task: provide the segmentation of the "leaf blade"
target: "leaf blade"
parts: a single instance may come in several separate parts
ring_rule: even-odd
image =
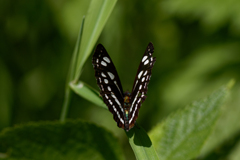
[[[86,17],[81,44],[80,51],[77,63],[77,67],[75,75],[75,80],[80,78],[81,71],[83,66],[86,60],[91,53],[92,50],[104,26],[114,7],[116,2],[116,0],[92,0],[87,14]]]
[[[45,160],[57,159],[61,160],[68,159],[110,159],[112,158],[122,160],[123,158],[123,154],[117,139],[109,132],[104,129],[93,124],[81,121],[67,121],[63,123],[57,122],[49,122],[31,123],[18,126],[11,128],[6,129],[0,133],[0,153],[5,151],[7,158],[14,159],[47,159]]]
[[[136,124],[135,123],[135,127],[134,127],[128,132],[126,132],[127,136],[128,136],[130,145],[133,150],[136,157],[136,159],[141,160],[158,160],[158,157],[156,152],[149,137],[142,127]]]
[[[199,153],[202,146],[210,134],[213,127],[220,114],[221,106],[229,90],[225,87],[222,87],[217,91],[212,94],[208,97],[200,101],[194,103],[182,110],[181,110],[167,118],[164,122],[160,124],[156,127],[150,132],[150,136],[153,140],[158,155],[161,160],[172,160],[170,159],[179,160],[183,160],[190,159],[196,157]]]
[[[82,36],[83,27],[84,25],[85,17],[83,17],[81,25],[78,36],[77,41],[75,45],[75,48],[72,57],[69,70],[68,72],[67,81],[66,79],[65,93],[63,105],[60,117],[60,121],[62,122],[65,121],[67,114],[70,102],[72,92],[71,91],[69,87],[69,84],[73,79],[75,77],[76,63],[80,47],[81,40]]]
[[[100,97],[100,96],[97,91],[96,91],[92,88],[83,82],[81,81],[80,80],[77,84],[73,83],[74,82],[70,83],[70,86],[74,92],[82,97],[95,104],[106,109],[108,109],[107,107]]]

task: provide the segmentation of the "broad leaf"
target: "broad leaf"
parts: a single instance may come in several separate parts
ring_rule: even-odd
[[[49,122],[33,123],[3,130],[0,134],[0,155],[5,156],[9,159],[28,159],[51,160],[56,159],[60,160],[83,159],[123,159],[123,155],[120,146],[117,139],[109,132],[104,129],[93,124],[88,123],[79,121],[66,121],[65,123],[53,122]]]
[[[214,126],[217,119],[218,119],[222,104],[223,101],[229,90],[225,87],[223,87],[212,94],[208,97],[202,100],[193,103],[185,108],[186,109],[181,110],[176,113],[171,115],[162,123],[157,126],[150,132],[150,136],[153,142],[159,157],[162,160],[187,160],[196,157],[199,153],[202,146],[210,134]]]

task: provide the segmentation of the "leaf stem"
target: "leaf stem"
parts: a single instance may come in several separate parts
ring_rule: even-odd
[[[78,37],[75,47],[72,57],[68,74],[67,79],[65,90],[65,93],[63,105],[61,114],[60,119],[61,122],[64,122],[67,116],[68,111],[70,104],[71,97],[72,93],[71,89],[69,85],[70,82],[73,81],[73,79],[76,84],[77,82],[77,78],[75,81],[74,79],[75,75],[74,76],[77,64],[77,58],[79,53],[81,41],[83,28],[84,24],[85,16],[83,16],[82,22]]]

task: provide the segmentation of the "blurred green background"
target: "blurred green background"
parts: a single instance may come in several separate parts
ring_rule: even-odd
[[[210,145],[220,144],[240,130],[240,86],[239,82],[240,60],[240,1],[208,0],[209,1],[197,0],[193,1],[189,0],[146,0],[119,0],[116,5],[98,41],[103,44],[112,58],[116,67],[124,89],[131,91],[136,72],[142,56],[149,42],[153,42],[155,49],[154,56],[157,57],[148,91],[148,96],[141,108],[137,122],[148,131],[154,126],[174,111],[185,106],[191,102],[204,97],[227,82],[234,77],[236,83],[232,90],[230,99],[227,103],[222,116],[217,124],[213,137]],[[59,120],[62,107],[66,79],[71,57],[81,23],[82,17],[87,11],[90,0],[54,0],[32,1],[28,0],[16,1],[11,0],[7,1],[0,1],[0,53],[0,130],[6,127],[31,121]],[[96,123],[112,131],[121,139],[127,140],[123,130],[118,128],[110,113],[81,98],[74,94],[68,116],[69,119],[81,119]],[[81,79],[98,90],[90,57],[84,67]]]

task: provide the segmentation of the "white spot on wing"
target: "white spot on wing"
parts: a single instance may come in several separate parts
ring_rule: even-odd
[[[135,113],[137,109],[137,103],[134,110],[134,111],[130,120],[129,123],[129,125],[135,116]]]
[[[113,93],[112,97],[115,99],[116,99],[116,97]]]
[[[115,112],[116,112],[116,109],[114,105],[112,106]]]
[[[146,60],[144,63],[144,65],[147,65],[149,62],[149,60]]]
[[[119,87],[120,86],[118,86],[116,81],[114,81],[114,82],[118,89],[121,94],[121,91]]]
[[[102,83],[100,76],[99,78],[99,82]]]
[[[110,98],[106,95],[108,94],[105,94],[106,99]]]
[[[111,100],[109,100],[110,105],[112,105],[113,104]]]
[[[108,85],[108,90],[111,91],[111,89]]]
[[[143,84],[145,85],[144,87],[146,90],[147,86],[147,83]]]
[[[138,103],[142,102],[141,101],[141,99],[139,97]]]
[[[150,75],[146,76],[146,80],[148,80],[149,76]]]
[[[104,79],[104,81],[107,85],[108,84],[108,80],[106,79]]]
[[[111,79],[113,80],[115,77],[111,72],[107,72]]]
[[[108,63],[110,63],[110,59],[107,57],[103,57],[104,60]]]
[[[103,61],[101,61],[101,63],[103,66],[107,66],[107,63]]]
[[[147,70],[146,70],[143,76],[145,76],[147,74]]]
[[[121,105],[117,98],[115,100],[120,107]]]
[[[135,96],[134,100],[130,108],[130,113],[132,110],[134,103],[135,105],[135,101],[136,101],[138,96]],[[136,95],[140,94],[139,93],[139,91],[138,91]]]
[[[121,118],[119,113],[115,107],[114,105],[112,106],[118,117],[123,124],[124,124],[124,122],[122,118]]]
[[[147,58],[147,56],[144,56],[142,60],[143,63]]]
[[[139,80],[140,79],[143,72],[142,70],[138,75]]]
[[[106,77],[106,76],[103,72],[101,73],[102,77]]]
[[[121,106],[121,105],[116,96],[114,95],[112,95],[112,96],[118,105]]]
[[[120,117],[120,121],[122,122],[123,125],[124,123],[124,122]]]
[[[139,87],[139,90],[141,90],[142,86],[141,84]]]
[[[142,80],[143,83],[145,81],[145,77],[143,77]]]
[[[134,90],[138,82],[138,80],[136,80],[134,88]]]
[[[96,63],[100,62],[99,61],[99,59],[96,59]]]

